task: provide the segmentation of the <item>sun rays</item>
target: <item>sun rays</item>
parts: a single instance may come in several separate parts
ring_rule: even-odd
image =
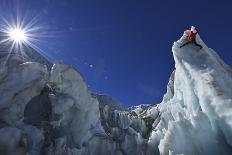
[[[48,58],[48,54],[47,54],[39,47],[40,41],[46,38],[46,33],[44,28],[38,21],[39,16],[33,16],[35,17],[30,20],[26,19],[26,17],[20,18],[18,14],[15,18],[6,18],[2,16],[0,16],[0,46],[5,45],[6,45],[8,53],[7,59],[8,61],[8,59],[12,53],[19,55],[21,56],[19,57],[26,57],[25,50],[28,50],[28,48],[33,49],[40,53],[42,55]]]

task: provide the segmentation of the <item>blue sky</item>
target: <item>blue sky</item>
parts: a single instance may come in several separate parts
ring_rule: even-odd
[[[166,91],[166,86],[170,75],[174,68],[174,61],[172,56],[171,47],[174,41],[182,35],[184,30],[188,29],[191,25],[195,25],[198,29],[201,36],[208,46],[216,50],[226,63],[232,65],[232,48],[231,44],[232,28],[232,22],[231,18],[232,10],[230,1],[203,1],[197,0],[189,2],[182,0],[175,1],[155,0],[109,0],[105,1],[72,0],[1,0],[1,14],[7,16],[15,12],[15,8],[19,8],[19,12],[23,15],[27,15],[27,20],[39,14],[37,22],[45,28],[40,30],[42,34],[47,34],[48,37],[42,38],[38,45],[47,56],[52,60],[62,60],[78,69],[81,73],[92,91],[111,95],[121,102],[126,106],[136,105],[143,103],[159,103],[162,99],[163,95]]]

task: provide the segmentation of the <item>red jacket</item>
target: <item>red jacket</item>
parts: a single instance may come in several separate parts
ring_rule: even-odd
[[[188,34],[188,41],[192,42],[195,41],[197,33],[198,32],[194,33],[193,31],[190,31]]]

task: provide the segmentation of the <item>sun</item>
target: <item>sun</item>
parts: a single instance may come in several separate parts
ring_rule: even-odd
[[[34,50],[40,54],[48,59],[52,57],[48,52],[44,52],[44,48],[43,50],[42,47],[47,47],[48,45],[48,39],[49,39],[56,35],[54,35],[52,30],[48,29],[48,27],[39,20],[40,16],[36,15],[31,18],[25,15],[26,16],[21,16],[18,14],[6,18],[0,15],[0,48],[4,46],[4,50],[10,51],[8,53],[9,57],[12,54],[17,54],[21,56],[22,57],[27,57],[28,51],[29,50]]]
[[[45,32],[43,32],[43,28],[39,22],[38,24],[38,21],[36,17],[31,19],[26,19],[26,17],[21,18],[17,16],[17,18],[15,19],[7,19],[1,16],[0,17],[0,46],[3,46],[10,49],[7,50],[11,51],[8,53],[16,53],[20,54],[24,57],[25,51],[29,48],[31,48],[35,50],[40,53],[43,53],[42,49],[39,46],[41,39],[41,37],[46,38]],[[41,36],[41,31],[44,34],[42,35]]]
[[[25,46],[29,46],[33,48],[34,48],[36,41],[35,43],[35,39],[37,36],[38,32],[33,30],[37,29],[35,24],[31,24],[30,22],[26,24],[23,20],[19,20],[19,19],[12,22],[9,21],[2,17],[0,19],[1,24],[0,31],[3,32],[5,37],[1,37],[4,38],[0,43],[7,43],[11,45],[11,49],[9,50],[19,51],[23,51]]]
[[[26,31],[22,29],[18,28],[12,28],[14,29],[10,29],[8,33],[8,34],[10,38],[10,40],[14,41],[16,43],[20,43],[27,42],[28,39]]]

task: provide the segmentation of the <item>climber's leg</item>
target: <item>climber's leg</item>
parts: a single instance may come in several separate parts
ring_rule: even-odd
[[[202,49],[202,45],[198,44],[196,41],[192,42],[201,49]]]

